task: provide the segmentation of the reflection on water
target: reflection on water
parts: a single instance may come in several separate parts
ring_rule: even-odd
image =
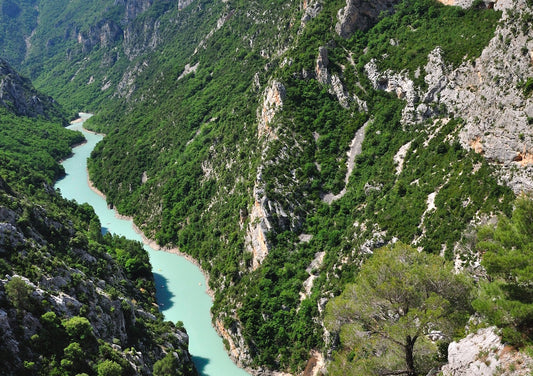
[[[208,358],[205,358],[197,356],[193,356],[193,360],[197,370],[200,374],[206,374],[205,371],[206,368],[210,361]]]
[[[154,272],[153,274],[157,290],[157,302],[160,310],[167,310],[173,307],[173,299],[175,296],[168,288],[168,280],[162,275],[158,273]]]

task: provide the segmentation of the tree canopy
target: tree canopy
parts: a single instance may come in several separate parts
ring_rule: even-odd
[[[511,218],[501,217],[496,226],[486,226],[478,229],[477,250],[483,255],[482,264],[486,269],[490,280],[482,284],[479,297],[473,302],[474,307],[494,324],[502,328],[503,340],[517,346],[533,339],[533,265],[531,261],[533,257],[533,202],[530,198],[518,198]]]
[[[429,337],[448,343],[456,331],[463,326],[467,318],[470,305],[471,284],[465,276],[454,273],[451,266],[438,256],[420,252],[408,245],[397,243],[379,250],[363,264],[354,284],[348,285],[340,296],[331,300],[327,306],[325,319],[328,330],[338,334],[340,341],[340,348],[330,368],[330,374],[377,375],[407,375],[411,376],[425,374],[438,363],[438,345]]]

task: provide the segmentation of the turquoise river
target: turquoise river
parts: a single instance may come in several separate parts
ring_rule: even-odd
[[[250,375],[235,365],[231,360],[226,352],[221,338],[212,326],[210,311],[212,304],[211,298],[206,291],[206,280],[200,269],[195,265],[183,257],[175,254],[156,250],[145,244],[145,248],[149,254],[157,287],[157,297],[159,306],[166,319],[174,322],[182,321],[189,335],[190,340],[189,349],[193,357],[194,362],[200,374],[206,376],[244,376]],[[93,206],[95,211],[99,217],[104,231],[108,231],[134,240],[143,241],[142,237],[134,230],[132,221],[118,218],[113,210],[108,208],[105,199],[89,188],[87,175],[86,162],[96,144],[102,139],[102,135],[95,134],[85,131],[82,126],[83,122],[79,121],[72,124],[69,129],[82,131],[88,142],[75,148],[73,156],[62,163],[67,176],[57,182],[55,187],[60,189],[61,193],[65,198],[75,200],[79,203],[88,203]],[[91,115],[81,114],[83,121]]]

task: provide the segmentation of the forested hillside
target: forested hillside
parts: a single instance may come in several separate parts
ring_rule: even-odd
[[[384,366],[362,358],[379,350],[369,347],[355,348],[353,335],[369,329],[366,320],[355,326],[334,317],[336,304],[365,284],[357,273],[377,267],[370,261],[375,250],[392,244],[430,254],[469,275],[465,284],[472,293],[467,302],[432,300],[425,306],[457,319],[453,328],[434,316],[415,337],[424,336],[424,350],[405,374],[421,374],[417,361],[436,367],[446,363],[447,344],[464,336],[466,320],[477,310],[481,321],[470,330],[491,324],[506,328],[503,339],[519,347],[531,344],[530,308],[519,309],[507,321],[488,312],[486,299],[496,287],[479,290],[488,274],[506,279],[490,260],[479,263],[486,249],[477,247],[476,228],[513,215],[517,195],[533,191],[532,145],[533,5],[530,0],[465,1],[339,0],[268,1],[212,0],[174,1],[140,0],[80,2],[64,0],[58,9],[51,0],[35,0],[39,8],[3,1],[2,27],[19,27],[24,38],[3,37],[0,50],[40,87],[68,108],[96,112],[88,126],[108,135],[94,150],[89,165],[91,179],[121,213],[132,216],[139,229],[162,246],[175,247],[199,260],[215,293],[213,318],[233,359],[259,373],[277,370],[299,373],[323,357],[330,361],[330,372],[374,373],[381,365],[389,372],[399,372],[397,358]],[[425,336],[432,331],[446,333],[434,341]],[[517,299],[528,307],[531,302],[525,293]],[[444,300],[456,299],[427,288]],[[503,303],[501,312],[513,310]],[[506,244],[501,249],[522,248]]]
[[[188,350],[188,337],[183,328],[170,322],[164,322],[155,300],[155,286],[147,253],[140,244],[108,234],[102,237],[99,219],[90,206],[65,200],[53,188],[54,181],[65,173],[58,161],[71,155],[71,147],[84,141],[82,134],[62,128],[66,113],[55,102],[19,105],[18,98],[0,107],[0,274],[0,351],[1,375],[128,375],[155,374],[165,366],[172,364],[176,375],[196,375]],[[21,98],[46,98],[33,88],[28,80],[22,78],[3,61],[1,80],[0,98],[11,99],[10,94],[15,93]]]

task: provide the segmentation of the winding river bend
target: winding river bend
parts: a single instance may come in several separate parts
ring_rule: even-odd
[[[216,332],[211,323],[210,309],[212,305],[212,300],[206,292],[206,280],[198,267],[183,257],[173,254],[156,250],[145,244],[145,248],[149,253],[157,288],[157,298],[160,309],[166,319],[175,322],[180,321],[184,323],[190,338],[189,349],[199,373],[204,376],[250,376],[246,372],[235,365],[226,353],[222,340]],[[90,189],[88,185],[87,167],[87,159],[95,146],[104,136],[85,131],[82,126],[90,114],[80,114],[82,121],[75,122],[67,128],[82,131],[88,142],[75,148],[73,156],[62,163],[66,173],[66,177],[57,182],[55,187],[60,189],[62,195],[68,199],[73,199],[80,203],[88,203],[93,206],[96,213],[99,217],[104,231],[108,231],[134,240],[143,241],[142,236],[134,231],[132,221],[118,218],[113,210],[108,208],[105,199]]]

